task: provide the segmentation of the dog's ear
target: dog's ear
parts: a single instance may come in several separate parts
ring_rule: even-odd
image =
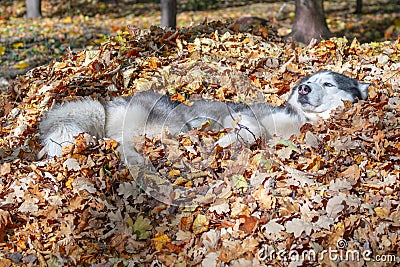
[[[368,96],[368,90],[369,86],[373,85],[370,83],[359,82],[359,92],[360,90],[362,100],[366,100]]]

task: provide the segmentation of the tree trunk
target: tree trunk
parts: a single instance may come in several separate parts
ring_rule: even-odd
[[[176,24],[177,4],[176,0],[161,0],[161,27],[165,28],[166,27],[176,28]]]
[[[323,6],[323,0],[295,0],[295,18],[293,27],[292,32],[288,37],[294,38],[293,40],[307,44],[314,38],[315,39],[319,40],[328,38],[332,35],[326,23]]]
[[[361,14],[362,12],[362,4],[363,6],[362,0],[357,0],[356,3],[356,9],[355,13],[357,14]]]
[[[35,18],[40,17],[42,16],[41,11],[41,0],[26,0],[26,5],[27,15],[26,13],[27,18]]]

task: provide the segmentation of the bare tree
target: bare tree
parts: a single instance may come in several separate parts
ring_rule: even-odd
[[[326,23],[324,12],[323,4],[323,0],[295,0],[295,18],[294,23],[291,34],[287,37],[293,38],[293,40],[308,44],[313,38],[319,40],[331,37],[331,33]]]
[[[161,0],[161,27],[167,27],[176,28],[176,23],[177,5],[177,1],[175,0]]]
[[[40,17],[42,16],[41,11],[41,0],[26,0],[26,4],[27,14],[26,13],[27,18],[35,18]]]

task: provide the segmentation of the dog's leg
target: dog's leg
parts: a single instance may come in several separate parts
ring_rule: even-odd
[[[215,144],[222,147],[226,147],[237,141],[242,142],[248,145],[253,143],[261,136],[265,133],[265,129],[261,125],[255,117],[243,114],[235,114],[236,118],[232,116],[228,116],[224,118],[223,123],[223,128],[233,128],[231,132],[219,139]]]
[[[100,138],[104,137],[105,131],[105,110],[102,104],[96,100],[86,99],[87,100],[68,102],[60,105],[50,110],[42,121],[39,126],[42,137],[42,143],[49,157],[60,156],[62,152],[62,146],[71,143],[75,143],[74,137],[80,133],[86,132],[93,136]]]

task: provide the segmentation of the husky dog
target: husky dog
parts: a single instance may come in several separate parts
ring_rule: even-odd
[[[217,144],[224,147],[229,146],[239,135],[245,142],[254,142],[256,138],[263,136],[269,138],[275,135],[285,138],[298,133],[301,125],[307,122],[313,123],[321,119],[327,119],[331,111],[343,105],[343,101],[354,102],[367,99],[369,84],[360,82],[344,75],[329,71],[320,71],[311,76],[305,77],[292,91],[285,107],[274,107],[264,103],[250,105],[228,102],[197,100],[191,106],[172,100],[166,95],[161,95],[152,91],[141,92],[131,97],[123,98],[117,98],[104,105],[98,101],[90,99],[68,102],[51,109],[40,124],[41,139],[49,157],[61,156],[61,146],[69,142],[74,142],[74,137],[80,133],[86,132],[99,138],[107,137],[114,139],[120,143],[119,150],[126,164],[131,165],[138,165],[144,162],[143,157],[134,149],[132,137],[144,134],[150,136],[163,132],[166,128],[172,134],[176,135],[194,128],[199,128],[204,122],[210,122],[210,128],[214,129],[233,128],[233,130],[219,140]]]

